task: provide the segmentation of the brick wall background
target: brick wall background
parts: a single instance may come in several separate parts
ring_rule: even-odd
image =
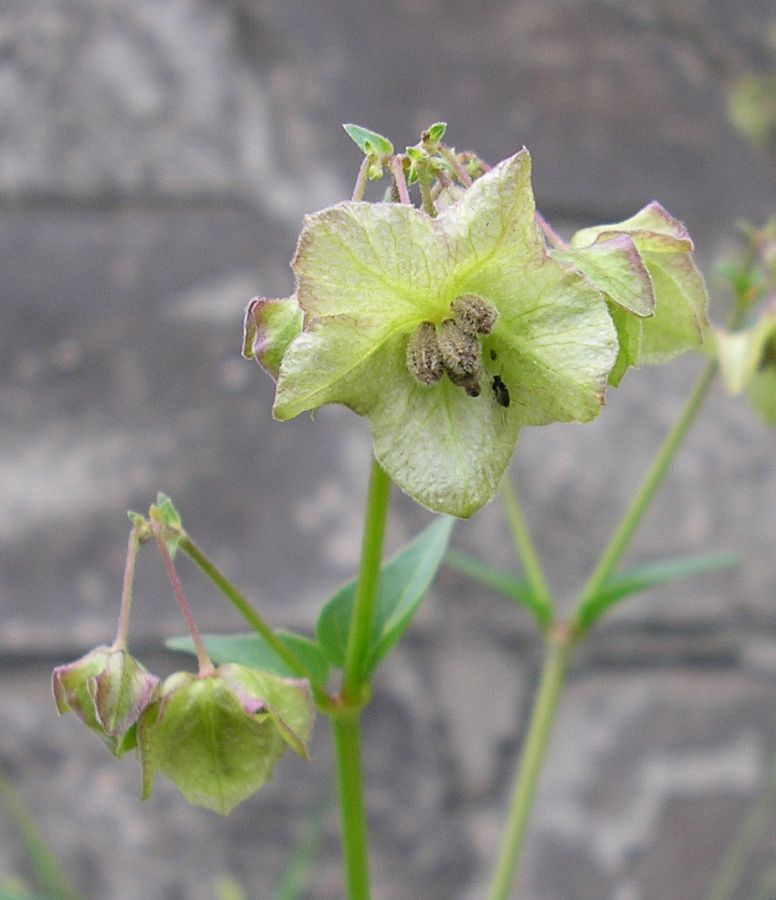
[[[357,560],[369,447],[364,424],[341,408],[282,425],[270,421],[272,383],[239,356],[241,314],[248,297],[290,291],[289,260],[302,214],[349,195],[359,158],[339,126],[349,120],[379,129],[401,147],[432,121],[445,119],[451,141],[496,161],[525,143],[534,153],[538,206],[560,228],[622,218],[656,197],[691,227],[707,274],[742,217],[758,222],[776,211],[776,163],[730,128],[725,109],[727,90],[743,73],[773,71],[773,6],[764,0],[622,0],[405,0],[301,3],[276,0],[0,0],[0,340],[2,344],[0,496],[0,761],[85,899],[213,898],[219,874],[233,875],[253,898],[269,898],[299,837],[334,788],[327,723],[318,725],[312,764],[285,759],[270,786],[226,819],[190,807],[164,783],[142,804],[135,760],[115,761],[69,717],[58,722],[48,688],[49,669],[114,634],[129,508],[146,509],[158,489],[173,495],[189,529],[278,626],[310,628],[321,600],[351,575]],[[610,618],[577,655],[540,792],[519,893],[526,900],[694,900],[706,897],[719,859],[737,835],[744,810],[762,792],[776,747],[776,438],[744,406],[715,391],[632,546],[631,562],[713,551],[740,551],[742,566],[637,597]],[[541,651],[524,615],[446,569],[412,629],[380,674],[365,726],[376,898],[482,898]],[[563,599],[580,583],[687,394],[701,361],[687,358],[662,369],[630,374],[595,424],[524,431],[513,468],[554,588]],[[182,665],[161,642],[183,631],[157,561],[142,561],[133,626],[135,652],[162,674]],[[497,503],[456,528],[455,544],[504,567],[512,565],[507,530]],[[342,897],[334,807],[323,815],[324,838],[306,898]],[[206,630],[237,630],[242,625],[198,576],[184,567],[190,598]],[[18,835],[0,812],[0,879],[30,873]],[[424,512],[397,495],[388,530],[393,549],[428,521]],[[752,897],[773,856],[772,827],[758,844],[737,897]],[[717,321],[725,307],[710,278]]]

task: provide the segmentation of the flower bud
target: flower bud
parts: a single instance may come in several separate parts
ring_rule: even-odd
[[[444,373],[444,366],[435,328],[432,322],[424,321],[418,327],[412,336],[407,346],[406,359],[407,368],[416,380],[424,384],[429,385],[439,381]]]
[[[98,646],[75,662],[54,668],[52,684],[56,706],[61,715],[72,710],[84,724],[100,736],[114,755],[118,756],[135,746],[135,724],[152,699],[160,680],[150,673],[126,651],[104,646]]]
[[[466,294],[455,297],[450,306],[456,324],[461,331],[470,336],[485,335],[490,333],[498,317],[497,311],[488,302],[473,294]]]

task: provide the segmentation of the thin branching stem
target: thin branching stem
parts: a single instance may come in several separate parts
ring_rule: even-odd
[[[398,194],[400,203],[407,205],[412,204],[402,166],[402,157],[398,155],[394,155],[391,159],[390,167],[396,190]]]
[[[517,553],[521,561],[526,578],[536,598],[542,607],[548,611],[548,622],[551,621],[553,604],[542,566],[526,521],[515,485],[507,472],[502,482],[501,496]]]
[[[359,201],[363,200],[368,177],[370,162],[369,156],[365,155],[360,166],[353,190],[351,200],[354,201]]]
[[[137,555],[140,541],[137,526],[133,526],[130,532],[123,581],[120,611],[116,637],[113,644],[113,650],[126,650],[127,640],[133,592],[134,579]]]
[[[463,185],[468,188],[473,184],[473,180],[462,164],[453,150],[446,146],[440,145],[439,149],[440,153],[449,164],[454,171],[456,176]]]
[[[200,569],[222,593],[251,627],[272,649],[295,674],[310,681],[317,703],[324,708],[328,707],[330,701],[322,686],[317,684],[312,674],[293,652],[275,633],[250,602],[191,539],[185,534],[179,538],[179,547]]]
[[[566,250],[570,249],[569,243],[564,240],[538,211],[535,211],[535,221],[551,245],[557,249]]]
[[[437,210],[431,192],[430,178],[428,171],[425,167],[421,167],[418,176],[418,181],[419,185],[423,210],[434,219],[437,215]]]
[[[547,651],[516,777],[513,785],[508,815],[503,834],[495,871],[488,896],[489,900],[507,900],[517,874],[519,860],[538,782],[544,761],[559,702],[565,683],[568,664],[573,644],[566,629],[557,627],[548,640]]]
[[[161,528],[155,522],[152,526],[159,551],[177,602],[191,634],[199,666],[199,676],[206,676],[214,673],[214,667],[207,652],[200,632],[187,601],[183,588]]]

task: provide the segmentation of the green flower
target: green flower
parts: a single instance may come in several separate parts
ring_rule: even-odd
[[[692,255],[693,243],[685,226],[671,215],[657,202],[652,202],[630,218],[618,223],[582,229],[573,236],[570,250],[554,250],[551,255],[570,263],[583,272],[606,296],[619,339],[619,355],[610,376],[610,383],[617,385],[629,366],[663,363],[690,349],[697,348],[702,342],[707,320],[708,297],[703,279],[696,267]]]
[[[597,415],[602,404],[607,377],[618,353],[616,334],[602,292],[566,262],[551,258],[536,226],[529,153],[525,149],[480,177],[464,195],[434,218],[413,207],[387,203],[345,202],[307,217],[292,265],[298,283],[294,296],[280,300],[260,298],[248,307],[245,353],[258,359],[278,379],[273,415],[282,421],[329,403],[342,403],[369,420],[376,460],[404,491],[431,510],[467,517],[493,497],[511,457],[520,427],[560,421],[589,421]]]
[[[119,756],[136,745],[136,724],[141,714],[153,700],[160,680],[150,673],[126,651],[102,645],[95,648],[76,661],[55,668],[52,677],[52,686],[56,705],[60,715],[72,710],[86,726],[97,733],[115,756]]]
[[[765,309],[757,322],[749,328],[736,332],[716,331],[715,336],[721,371],[726,388],[731,393],[746,393],[750,401],[768,425],[776,425],[776,301],[772,301],[769,307]]]
[[[271,775],[276,764],[289,746],[300,756],[307,758],[307,744],[312,728],[314,711],[307,682],[283,678],[238,664],[224,664],[205,676],[179,671],[165,680],[153,702],[144,711],[139,721],[137,739],[143,774],[143,798],[151,794],[156,773],[160,771],[172,780],[189,802],[225,814],[260,788]]]

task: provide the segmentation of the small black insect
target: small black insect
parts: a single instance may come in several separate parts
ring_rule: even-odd
[[[510,396],[509,391],[499,374],[495,374],[492,378],[491,385],[496,402],[505,409],[509,407],[510,403]]]

